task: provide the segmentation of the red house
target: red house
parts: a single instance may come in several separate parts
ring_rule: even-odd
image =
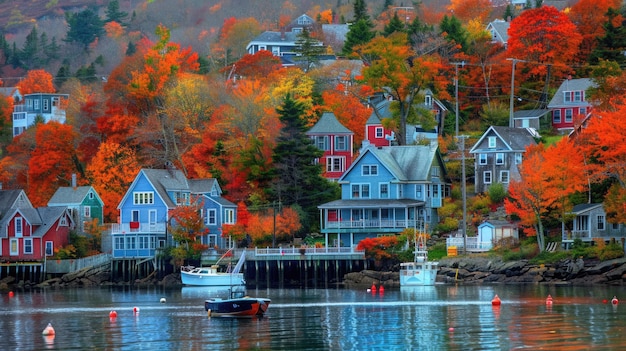
[[[328,179],[333,180],[337,180],[351,166],[354,156],[353,147],[354,133],[340,123],[332,112],[325,112],[314,126],[306,133],[313,141],[316,146],[324,151],[324,155],[316,161],[323,166],[323,176]]]
[[[32,261],[41,261],[47,256],[54,256],[54,250],[67,245],[69,241],[69,235],[72,224],[72,219],[66,207],[50,207],[34,208],[23,190],[1,190],[0,195],[0,259],[5,262]]]
[[[562,131],[571,131],[585,119],[591,111],[592,107],[591,103],[587,99],[586,91],[595,85],[590,78],[582,78],[580,79],[567,79],[562,83],[550,102],[547,107],[550,111],[551,121],[551,125],[556,129]]]

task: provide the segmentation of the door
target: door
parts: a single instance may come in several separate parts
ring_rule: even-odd
[[[153,209],[154,210],[149,210],[149,223],[151,230],[152,230],[156,229],[157,219],[157,211]]]

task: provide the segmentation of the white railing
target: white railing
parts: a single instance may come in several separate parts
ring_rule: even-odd
[[[164,234],[166,231],[166,223],[148,223],[135,222],[131,223],[111,223],[111,234],[136,234],[140,233],[153,234]]]
[[[109,263],[111,260],[111,255],[104,253],[97,255],[76,259],[54,260],[49,258],[46,262],[46,272],[51,273],[60,274],[73,272],[89,267],[93,267],[103,265]]]
[[[455,246],[458,248],[464,248],[467,244],[467,250],[470,251],[477,252],[488,251],[493,248],[493,243],[489,241],[490,242],[479,242],[477,237],[469,237],[465,238],[461,237],[451,237],[446,239],[446,243],[447,247]]]
[[[255,248],[255,256],[271,256],[294,255],[345,255],[364,254],[364,250],[357,250],[356,248],[348,247],[326,247],[322,248],[308,247],[287,247],[283,248]]]
[[[349,229],[354,228],[412,228],[419,224],[420,226],[422,221],[408,220],[402,220],[385,219],[381,220],[357,220],[331,221],[327,221],[325,227],[326,228],[338,229],[343,228]]]

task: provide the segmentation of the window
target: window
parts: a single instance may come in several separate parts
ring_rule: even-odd
[[[327,157],[326,162],[326,171],[329,172],[343,172],[345,169],[345,161],[344,163],[345,158],[343,157]]]
[[[416,185],[416,199],[422,199],[422,185],[418,185],[420,184]]]
[[[32,238],[25,238],[24,241],[24,254],[33,254]]]
[[[62,226],[66,226],[68,225],[67,220],[67,218],[64,214],[59,220],[59,225]]]
[[[431,176],[434,177],[439,177],[440,173],[440,168],[437,166],[433,166],[431,169]]]
[[[557,109],[552,112],[553,118],[553,123],[561,123],[561,111]]]
[[[335,139],[335,150],[343,151],[347,151],[348,150],[347,145],[347,136],[336,136]]]
[[[575,91],[574,94],[574,100],[575,102],[579,102],[583,101],[583,92],[581,91]]]
[[[362,175],[367,176],[374,176],[378,175],[377,169],[377,165],[362,165]]]
[[[11,238],[10,241],[10,255],[14,256],[19,255],[19,239],[15,238]]]
[[[53,242],[51,241],[46,241],[45,244],[45,255],[48,256],[52,256],[54,253],[53,246]]]
[[[387,183],[381,183],[380,182],[379,187],[380,198],[389,198],[389,184]]]
[[[496,153],[496,165],[503,165],[504,163],[504,153]]]
[[[586,114],[586,109],[585,107],[581,107],[580,109],[579,107],[579,114],[585,116]]]
[[[44,99],[42,103],[43,105],[43,111],[48,111],[49,109],[49,100],[45,99]]]
[[[142,236],[138,237],[138,248],[141,249],[150,249],[149,242],[149,237],[147,236]]]
[[[22,120],[26,119],[26,113],[13,113],[13,120]]]
[[[133,200],[135,205],[152,204],[154,204],[154,193],[152,192],[136,192],[132,195],[134,195]]]
[[[126,249],[131,250],[137,249],[136,248],[136,237],[132,236],[128,236],[127,238],[126,236]]]
[[[521,164],[522,162],[522,153],[515,153],[515,164]]]
[[[59,105],[60,99],[59,97],[53,97],[52,100],[52,106],[55,107]]]
[[[316,137],[315,138],[315,143],[317,147],[321,150],[328,150],[327,143],[327,137],[325,136],[318,136]]]
[[[208,209],[207,212],[206,224],[209,225],[216,225],[217,223],[217,213],[215,209]]]
[[[352,190],[352,198],[369,198],[369,184],[352,184],[351,188]]]
[[[292,33],[301,33],[303,32],[303,28],[295,27],[291,29]]]
[[[229,224],[235,224],[235,210],[233,209],[226,209],[225,212],[225,218],[224,223]]]
[[[488,137],[488,147],[491,148],[495,148],[496,146],[496,137],[492,136],[490,137]]]
[[[35,100],[33,101],[34,107],[33,105],[34,110],[39,110],[40,106],[39,105],[39,100]]]
[[[90,199],[94,199],[94,193],[93,192],[89,192],[88,197]]]
[[[487,163],[487,154],[482,153],[480,154],[479,155],[479,164],[482,165],[486,165]]]
[[[605,230],[605,216],[603,215],[598,215],[597,218],[597,229],[600,230]]]
[[[86,206],[84,207],[83,208],[83,215],[86,219],[87,218],[91,217],[90,213],[91,211],[89,210],[91,210],[90,206]]]
[[[432,107],[432,96],[428,95],[426,95],[425,98],[425,105],[430,107],[431,105]]]
[[[573,114],[573,113],[572,109],[566,109],[565,112],[565,122],[570,123],[572,122]]]
[[[383,138],[384,136],[384,129],[381,127],[376,127],[375,130],[375,137],[378,138]]]
[[[571,91],[565,91],[564,94],[564,102],[569,103],[567,102],[571,102]]]
[[[500,174],[500,183],[506,184],[509,183],[509,171],[501,171]]]
[[[139,211],[137,210],[132,210],[131,213],[131,221],[134,222],[139,222]]]
[[[115,242],[114,244],[115,250],[124,250],[125,246],[124,245],[124,237],[115,237]]]
[[[18,238],[23,236],[23,219],[20,217],[16,217],[15,220],[15,237]]]
[[[483,180],[484,184],[491,184],[492,182],[492,175],[491,171],[485,171],[483,174]]]

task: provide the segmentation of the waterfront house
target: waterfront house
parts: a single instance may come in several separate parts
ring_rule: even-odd
[[[474,155],[475,181],[475,193],[482,193],[487,191],[492,184],[497,183],[501,183],[507,189],[511,179],[519,179],[519,174],[518,165],[521,163],[527,146],[536,144],[534,137],[533,130],[526,128],[514,128],[498,126],[490,126],[470,150],[470,154]]]
[[[48,207],[34,208],[23,190],[0,190],[0,246],[1,260],[11,262],[37,262],[54,255],[54,251],[69,244],[69,233],[73,226],[72,219],[66,207]]]
[[[13,138],[22,133],[29,127],[34,124],[36,118],[39,117],[43,119],[44,123],[55,121],[62,124],[65,123],[66,117],[65,107],[69,98],[69,94],[39,93],[25,94],[20,104],[14,105],[14,110],[12,114],[13,128]]]
[[[54,207],[59,206],[67,208],[73,220],[76,225],[76,229],[82,234],[92,221],[96,220],[96,224],[103,224],[103,212],[104,204],[97,192],[92,186],[72,186],[68,187],[59,187],[55,193],[48,202],[48,207]],[[73,177],[72,183],[75,184],[75,178]]]
[[[324,112],[318,122],[305,133],[312,139],[315,146],[324,151],[323,156],[314,161],[323,166],[323,176],[330,180],[336,180],[351,166],[354,156],[354,133],[340,123],[332,112]]]
[[[353,247],[365,238],[383,235],[396,235],[408,228],[414,228],[426,223],[431,228],[438,223],[437,209],[442,206],[443,199],[449,195],[450,188],[444,163],[436,144],[423,145],[375,147],[371,145],[363,149],[360,155],[338,181],[341,187],[341,199],[323,204],[319,206],[321,217],[321,231],[325,238],[326,247]]]
[[[602,203],[592,203],[590,204],[581,204],[574,206],[570,214],[574,218],[564,224],[562,230],[562,241],[566,248],[571,246],[576,238],[588,243],[597,239],[608,242],[612,239],[616,239],[620,242],[626,238],[626,224],[622,223],[609,223],[607,219],[607,215]]]
[[[579,79],[566,79],[559,87],[557,91],[547,106],[550,111],[551,121],[552,127],[560,131],[567,132],[573,130],[576,126],[581,124],[586,117],[592,110],[592,105],[588,99],[586,91],[595,85],[590,78],[581,78]]]
[[[236,205],[225,199],[221,198],[221,190],[215,179],[187,179],[183,172],[172,167],[165,169],[141,169],[137,175],[118,206],[119,214],[118,223],[114,223],[111,228],[112,254],[114,258],[145,258],[154,257],[157,249],[165,247],[167,243],[171,243],[171,237],[168,237],[168,225],[173,225],[170,220],[170,211],[177,207],[197,203],[202,205],[202,213],[206,226],[206,233],[198,238],[203,244],[224,247],[231,247],[232,243],[226,238],[221,237],[222,224],[236,224]]]

